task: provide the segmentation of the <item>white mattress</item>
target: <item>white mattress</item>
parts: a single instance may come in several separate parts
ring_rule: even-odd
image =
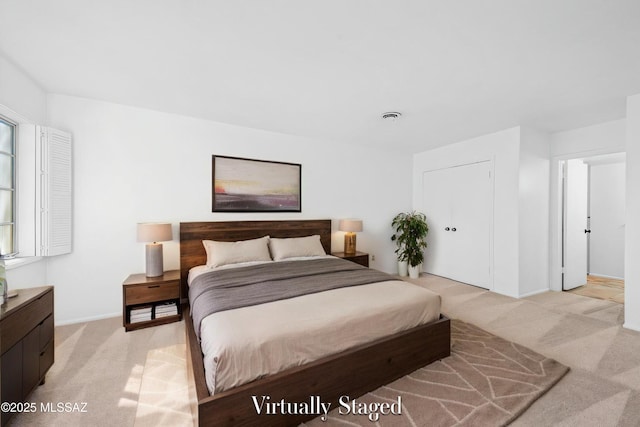
[[[406,282],[393,280],[365,285],[337,289],[259,305],[214,313],[206,317],[201,323],[201,338],[206,378],[210,393],[220,392],[291,367],[305,364],[331,354],[436,320],[440,314],[440,296],[430,291]]]

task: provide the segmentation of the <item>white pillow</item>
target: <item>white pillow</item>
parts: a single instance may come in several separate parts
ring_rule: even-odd
[[[268,245],[269,240],[269,236],[265,236],[260,238],[248,240],[231,242],[226,242],[207,240],[202,240],[207,254],[207,266],[211,268],[229,264],[253,261],[271,261]]]
[[[305,257],[327,255],[321,243],[319,234],[310,236],[297,238],[271,238],[269,241],[269,247],[273,260],[277,261],[280,260],[295,257]]]

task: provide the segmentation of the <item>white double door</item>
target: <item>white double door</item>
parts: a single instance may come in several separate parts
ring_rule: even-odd
[[[426,272],[488,289],[490,288],[491,269],[491,232],[493,197],[491,181],[491,163],[487,161],[426,172],[423,173],[423,191],[422,210],[426,215],[429,228],[427,239],[428,246],[425,252],[424,268]]]

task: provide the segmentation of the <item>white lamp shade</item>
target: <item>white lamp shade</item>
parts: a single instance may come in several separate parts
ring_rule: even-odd
[[[169,241],[173,239],[172,233],[172,229],[171,224],[167,223],[139,223],[137,226],[137,242],[154,242]]]
[[[363,224],[362,220],[354,219],[344,219],[339,221],[339,231],[354,232],[361,232],[363,229]]]

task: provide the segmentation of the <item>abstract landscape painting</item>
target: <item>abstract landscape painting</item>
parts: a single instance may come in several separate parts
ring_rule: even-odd
[[[288,163],[248,159],[213,155],[212,160],[213,200],[212,212],[301,212],[301,165]]]

